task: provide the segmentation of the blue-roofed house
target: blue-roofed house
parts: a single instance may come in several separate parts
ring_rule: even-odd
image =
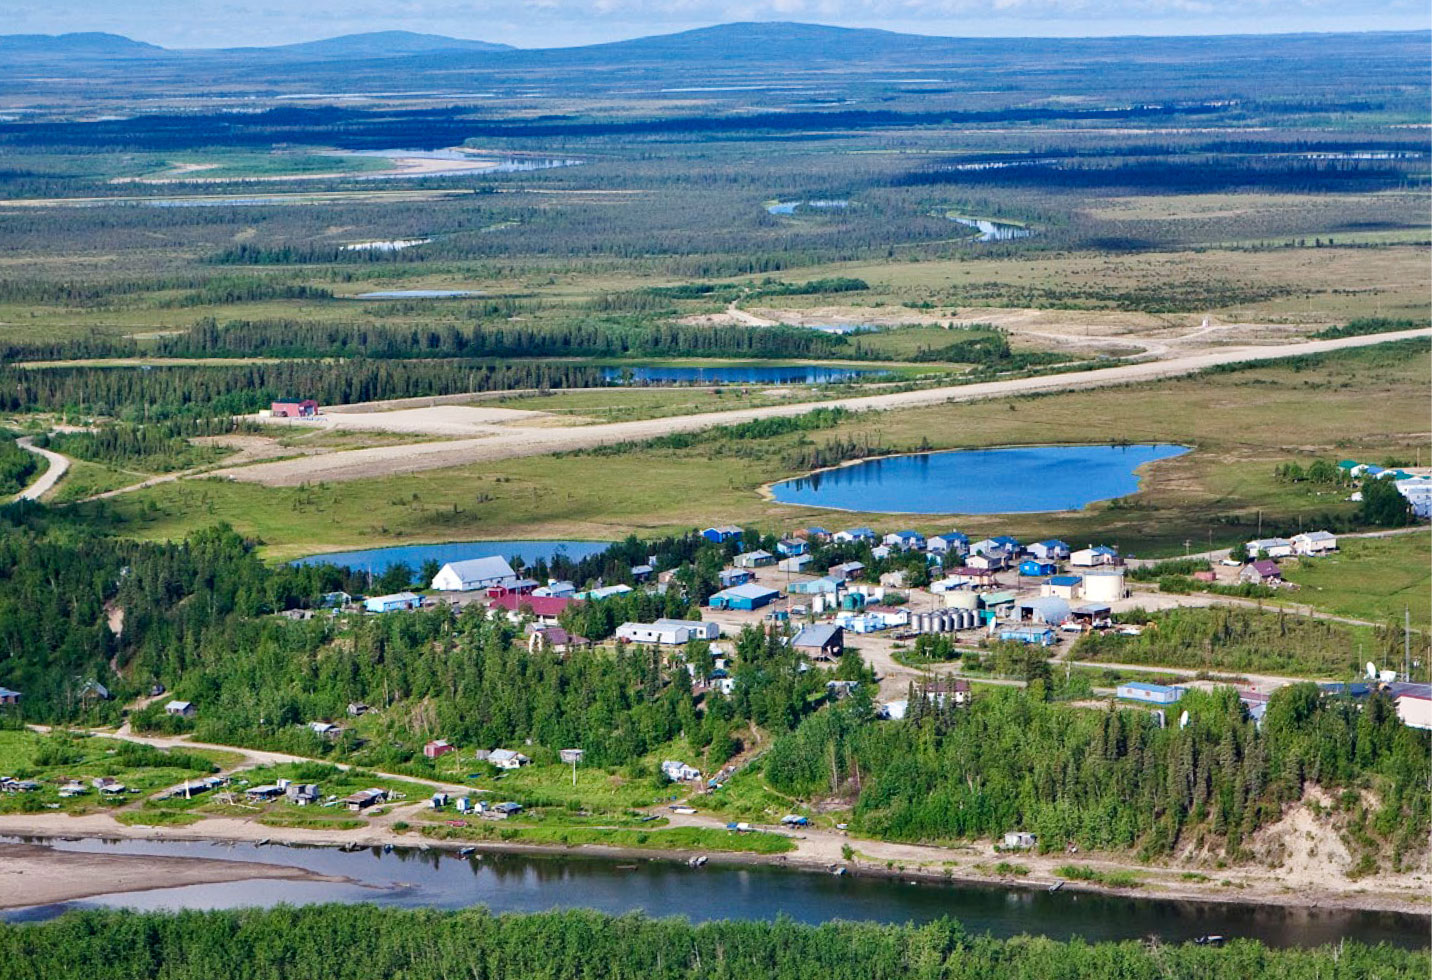
[[[1061,540],[1055,539],[1051,539],[1031,544],[1027,550],[1031,556],[1042,561],[1057,561],[1067,559],[1071,553],[1070,546]]]
[[[842,543],[874,542],[877,538],[874,531],[867,527],[859,527],[836,532],[833,538],[835,542]]]
[[[364,608],[371,613],[383,613],[402,610],[412,610],[421,607],[422,597],[412,592],[405,591],[392,594],[370,597],[364,600]]]
[[[1024,548],[1016,538],[1006,535],[1001,535],[991,539],[995,544],[1003,548],[1012,556],[1019,554]]]
[[[932,536],[927,540],[927,550],[933,554],[944,555],[963,555],[968,549],[968,536],[959,532],[952,532],[947,534]]]
[[[780,597],[780,591],[751,583],[746,583],[714,593],[708,600],[709,607],[717,609],[754,610],[766,606]]]
[[[743,529],[734,525],[724,525],[704,529],[701,534],[706,540],[716,543],[723,543],[729,540],[738,539],[743,535]]]
[[[722,569],[718,574],[718,579],[723,588],[735,587],[753,581],[755,577],[754,571],[743,568]]]
[[[884,536],[883,543],[889,547],[907,550],[923,550],[926,545],[926,539],[924,535],[912,530],[904,530],[889,533]]]
[[[1043,577],[1052,575],[1057,570],[1057,566],[1052,562],[1030,558],[1026,558],[1019,563],[1018,570],[1019,575],[1026,577]]]
[[[1072,600],[1076,598],[1082,585],[1083,577],[1076,575],[1054,575],[1041,588],[1042,594],[1061,598],[1067,600]]]
[[[1070,564],[1077,567],[1094,567],[1118,564],[1119,558],[1117,550],[1108,546],[1098,545],[1072,552],[1070,556]]]

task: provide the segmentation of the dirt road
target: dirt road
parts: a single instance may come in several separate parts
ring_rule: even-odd
[[[767,418],[798,415],[810,411],[812,404],[796,403],[758,408],[595,425],[516,430],[479,438],[362,449],[309,458],[288,460],[215,470],[211,475],[272,486],[294,486],[315,481],[346,481],[564,451],[570,451]],[[1088,371],[842,399],[819,403],[859,411],[879,411],[972,401],[1038,392],[1085,389],[1167,378],[1226,364],[1313,354],[1432,335],[1432,329],[1417,330],[1275,346],[1233,347],[1160,361],[1141,362]]]
[[[65,474],[71,465],[69,459],[60,454],[33,445],[33,436],[17,438],[17,445],[26,450],[42,457],[48,461],[48,467],[34,483],[16,495],[15,500],[38,500],[53,488]]]

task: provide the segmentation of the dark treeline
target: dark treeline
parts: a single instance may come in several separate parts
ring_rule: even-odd
[[[216,461],[228,452],[220,446],[192,443],[190,439],[235,433],[240,427],[228,418],[176,418],[156,423],[140,424],[120,422],[89,430],[52,433],[35,437],[35,444],[75,458],[139,468],[147,472],[166,472],[194,467]]]
[[[424,360],[392,361],[356,359],[343,361],[302,360],[222,366],[168,366],[149,369],[132,368],[64,367],[37,369],[0,367],[0,407],[7,411],[69,411],[116,416],[129,421],[252,413],[281,398],[310,397],[329,405],[409,397],[449,395],[493,390],[586,387],[604,384],[602,369],[573,363]]]
[[[177,116],[153,115],[85,123],[56,122],[0,124],[0,143],[23,147],[79,147],[93,150],[108,147],[165,151],[218,145],[267,148],[278,142],[330,145],[346,149],[381,149],[397,146],[432,150],[478,138],[507,138],[515,140],[557,137],[580,138],[675,134],[716,134],[826,131],[993,122],[1042,122],[1064,120],[1146,120],[1217,116],[1230,112],[1230,106],[1198,105],[1147,105],[1089,109],[1079,108],[1015,107],[985,110],[917,112],[886,110],[803,111],[730,115],[675,115],[631,120],[540,117],[530,120],[482,120],[463,108],[370,111],[353,109],[282,107],[254,113],[214,113]]]
[[[1365,192],[1426,185],[1426,163],[1376,160],[1327,160],[1183,158],[1177,161],[1141,160],[1106,164],[1080,165],[1064,161],[1035,160],[977,169],[950,167],[913,172],[894,182],[912,186],[955,184],[963,186],[1015,186],[1030,185],[1042,188],[1107,190],[1113,188],[1130,188],[1142,193],[1180,194],[1209,193],[1234,189],[1261,189],[1282,193]]]
[[[696,327],[670,323],[654,324],[637,319],[605,318],[585,322],[541,327],[491,325],[398,328],[355,324],[327,324],[288,320],[231,321],[221,324],[207,318],[185,333],[159,339],[155,351],[168,356],[215,357],[281,356],[286,357],[453,358],[626,357],[722,356],[768,358],[845,356],[851,347],[844,336],[797,328],[738,327]]]
[[[1005,690],[983,690],[967,709],[939,704],[915,691],[909,714],[902,722],[871,723],[844,706],[820,712],[773,745],[765,760],[766,778],[780,791],[810,797],[845,791],[857,794],[851,825],[874,836],[916,841],[995,837],[1014,828],[1035,832],[1041,849],[1057,851],[1069,844],[1098,849],[1139,850],[1149,858],[1185,847],[1217,846],[1233,857],[1247,858],[1247,842],[1255,830],[1280,818],[1283,804],[1299,800],[1308,784],[1330,791],[1374,787],[1381,804],[1369,804],[1355,791],[1345,800],[1351,837],[1365,845],[1360,874],[1377,870],[1377,837],[1395,842],[1387,851],[1395,866],[1424,850],[1429,824],[1429,746],[1424,735],[1402,724],[1389,698],[1379,694],[1365,701],[1325,697],[1314,683],[1293,685],[1274,693],[1261,728],[1250,719],[1233,689],[1188,693],[1175,710],[1189,710],[1190,723],[1182,729],[1171,714],[1163,728],[1149,711],[1114,708],[1102,712],[1042,701],[1037,695],[1049,680],[1035,675],[1035,695]]]
[[[44,464],[41,457],[18,446],[14,434],[0,430],[0,496],[10,496],[18,492],[28,485]]]
[[[97,976],[175,980],[389,980],[448,980],[452,978],[642,978],[650,980],[1021,980],[1034,977],[1067,980],[1220,980],[1231,977],[1289,980],[1419,980],[1426,977],[1426,952],[1340,942],[1337,948],[1272,950],[1252,940],[1236,940],[1222,947],[1149,944],[1137,941],[1092,944],[1025,937],[1006,940],[968,934],[958,923],[947,919],[919,926],[840,922],[811,927],[790,921],[722,921],[699,924],[676,918],[653,920],[633,915],[617,918],[586,910],[495,916],[480,908],[454,912],[351,905],[168,913],[86,910],[43,924],[0,925],[0,977],[90,980]]]

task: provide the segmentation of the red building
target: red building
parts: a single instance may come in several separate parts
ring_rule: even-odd
[[[456,751],[456,748],[445,740],[440,739],[426,743],[423,748],[424,756],[430,759],[436,759],[450,752]]]
[[[319,407],[317,402],[312,399],[289,399],[271,402],[271,413],[272,417],[302,418],[315,417],[318,413]]]

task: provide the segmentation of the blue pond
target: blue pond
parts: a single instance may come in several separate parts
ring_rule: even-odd
[[[322,554],[299,559],[294,564],[331,564],[380,575],[393,565],[404,564],[416,572],[426,560],[445,563],[495,555],[510,559],[517,557],[529,564],[541,559],[549,559],[559,553],[574,561],[604,551],[611,542],[558,540],[552,541],[530,540],[508,540],[406,545],[356,551]]]
[[[1134,493],[1139,489],[1138,466],[1187,453],[1187,447],[1160,444],[1120,446],[1054,446],[987,450],[964,450],[876,459],[780,483],[771,488],[776,501],[783,503],[871,512],[941,514],[1029,513],[1079,509],[1090,503]]]
[[[606,381],[619,383],[710,384],[728,383],[743,384],[813,384],[839,382],[887,373],[878,369],[844,368],[814,365],[772,366],[673,367],[665,366],[637,366],[627,367],[610,367],[602,369]]]

